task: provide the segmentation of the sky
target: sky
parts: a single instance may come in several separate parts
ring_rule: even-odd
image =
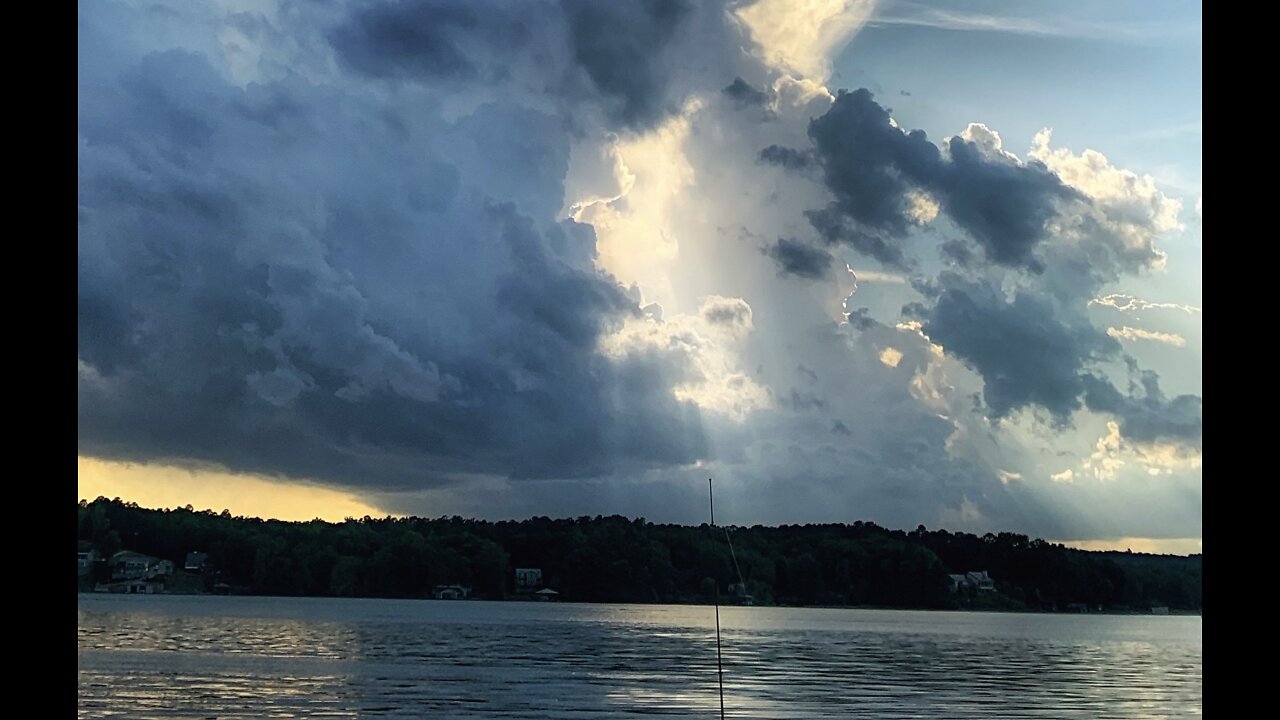
[[[378,2],[98,0],[78,5],[77,494],[288,519],[402,515],[510,518],[620,514],[660,522],[702,522],[706,477],[715,478],[722,522],[736,524],[872,521],[889,527],[1018,532],[1084,547],[1187,553],[1202,549],[1201,27],[1199,2],[641,1],[636,2],[400,0]]]

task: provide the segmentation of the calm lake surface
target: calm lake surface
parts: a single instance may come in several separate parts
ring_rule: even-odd
[[[711,718],[718,716],[714,619],[712,607],[188,596],[81,595],[78,600],[79,717],[263,718],[267,717],[376,718],[390,717],[617,718],[644,715]],[[1200,617],[1018,614],[721,607],[726,716],[740,718],[1148,718],[1201,716],[1202,699],[1202,626]]]

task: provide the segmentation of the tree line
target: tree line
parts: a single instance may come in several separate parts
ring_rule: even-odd
[[[183,508],[156,511],[112,498],[78,503],[78,549],[107,557],[126,549],[181,563],[189,551],[208,553],[204,581],[247,594],[403,598],[428,597],[436,584],[470,585],[476,598],[500,599],[513,595],[515,567],[541,568],[544,583],[570,602],[702,603],[744,587],[756,604],[849,605],[913,608],[1098,609],[1147,611],[1152,605],[1197,612],[1202,606],[1201,558],[1121,552],[1087,552],[1013,533],[978,535],[926,529],[895,530],[868,523],[731,527],[732,555],[723,528],[661,524],[618,516],[490,522],[457,517],[351,518],[339,523],[266,520]],[[953,591],[947,575],[986,570],[995,582],[995,592]]]

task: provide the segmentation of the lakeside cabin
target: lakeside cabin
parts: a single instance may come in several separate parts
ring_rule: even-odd
[[[146,579],[155,577],[172,575],[174,571],[174,562],[128,550],[115,553],[110,559],[111,575],[111,581],[123,580]]]
[[[432,594],[435,599],[442,600],[459,600],[470,599],[472,588],[469,586],[463,586],[456,583],[451,585],[436,585],[433,589]]]
[[[982,592],[995,592],[994,580],[988,574],[986,570],[981,571],[972,571],[962,574],[952,574],[948,575],[950,593],[955,593],[962,590]]]
[[[543,578],[541,568],[515,568],[515,589],[517,593],[534,593],[542,587]]]

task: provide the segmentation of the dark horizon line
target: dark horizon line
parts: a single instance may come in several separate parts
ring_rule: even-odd
[[[339,522],[317,517],[309,520],[290,520],[233,514],[226,508],[218,512],[211,508],[195,509],[190,503],[172,508],[144,506],[118,496],[111,498],[101,495],[92,500],[80,498],[77,504],[90,504],[101,501],[115,502],[145,510],[169,512],[182,511],[219,516],[224,512],[233,519],[291,524],[305,524],[319,522],[331,525],[340,525],[347,522],[413,520],[433,521],[458,519],[466,521],[496,524],[506,522],[519,523],[542,519],[553,521],[573,521],[583,519],[623,518],[632,522],[640,520],[655,526],[700,527],[709,523],[690,524],[673,522],[654,522],[642,516],[629,516],[618,513],[554,517],[543,515],[495,520],[446,514],[433,517],[417,515],[347,516]],[[1160,553],[1126,550],[1091,550],[1069,546],[1061,541],[1054,541],[1011,530],[990,531],[983,533],[950,530],[936,527],[933,531],[944,531],[954,535],[971,535],[975,537],[998,536],[1002,534],[1021,535],[1032,541],[1037,540],[1072,551],[1097,554],[1142,555],[1157,557],[1202,557],[1202,552],[1183,554],[1173,553]],[[851,527],[857,524],[873,526],[891,532],[912,533],[922,528],[930,530],[921,523],[914,529],[893,528],[868,520],[855,520],[848,522],[813,522],[740,525],[731,523],[720,527],[747,529],[756,528],[815,527],[834,526]],[[1163,538],[1148,538],[1156,541]]]

